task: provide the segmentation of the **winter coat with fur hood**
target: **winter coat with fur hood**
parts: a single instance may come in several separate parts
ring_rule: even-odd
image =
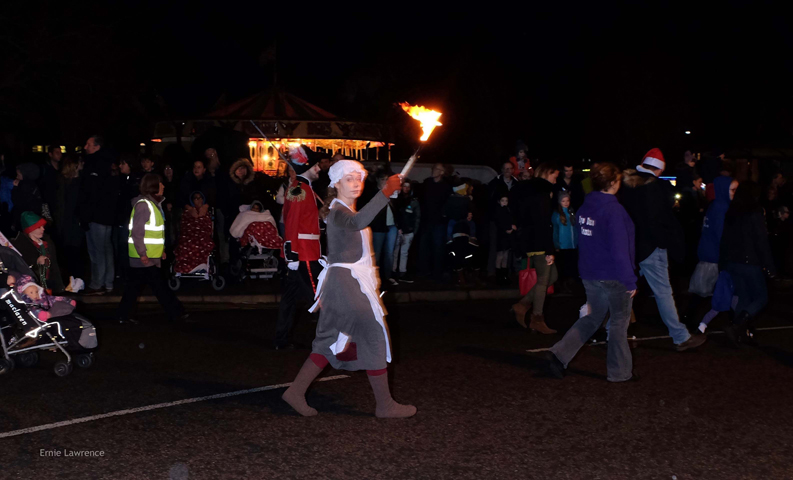
[[[240,205],[248,205],[257,200],[261,202],[266,210],[277,211],[277,205],[275,205],[275,195],[278,189],[273,187],[272,178],[265,174],[255,172],[249,160],[245,159],[239,159],[231,165],[223,205],[223,210],[228,228],[239,212]],[[236,177],[235,172],[238,168],[243,166],[247,168],[247,174],[242,178]]]
[[[656,248],[666,249],[669,258],[677,262],[683,262],[685,248],[682,228],[674,213],[673,208],[675,200],[673,189],[667,181],[660,179],[649,173],[642,172],[632,169],[628,169],[623,172],[623,183],[619,193],[619,199],[631,218],[635,226],[636,252],[636,262],[640,263],[652,254]]]

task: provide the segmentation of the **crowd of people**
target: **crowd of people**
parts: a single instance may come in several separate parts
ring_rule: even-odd
[[[420,281],[462,285],[492,283],[514,286],[519,275],[522,293],[511,309],[519,326],[545,334],[557,333],[545,319],[544,306],[547,294],[586,291],[586,313],[553,349],[548,363],[559,376],[580,347],[609,316],[609,381],[625,381],[633,376],[625,336],[639,277],[644,277],[677,350],[683,351],[703,344],[708,323],[721,311],[735,312],[727,334],[737,344],[752,341],[754,320],[767,302],[766,275],[793,274],[789,212],[792,193],[783,174],[777,172],[764,189],[750,180],[738,181],[732,164],[719,152],[701,162],[689,150],[674,173],[675,186],[662,177],[668,166],[660,149],[651,149],[635,168],[623,170],[611,163],[594,163],[578,174],[575,164],[531,161],[526,144],[518,142],[514,155],[499,164],[500,173],[487,184],[457,175],[451,166],[438,162],[422,182],[402,177],[399,188],[391,189],[395,176],[386,168],[364,174],[349,195],[369,220],[371,244],[367,251],[377,268],[378,284],[392,288]],[[3,174],[0,189],[0,228],[35,274],[37,283],[50,292],[80,291],[82,278],[89,280],[84,295],[105,295],[124,283],[124,295],[116,315],[119,322],[132,322],[131,310],[142,285],[149,285],[172,321],[186,319],[184,308],[165,284],[164,267],[173,260],[178,271],[193,271],[214,250],[223,269],[236,260],[247,243],[259,240],[282,250],[281,296],[274,347],[292,349],[291,333],[298,304],[318,296],[326,255],[335,256],[327,227],[338,184],[330,175],[334,165],[350,160],[293,146],[283,154],[289,165],[285,178],[274,178],[256,171],[248,158],[220,158],[214,147],[195,153],[186,171],[148,155],[114,154],[99,135],[88,138],[81,156],[62,153],[59,146],[50,146],[45,164],[22,163]],[[677,309],[669,267],[690,279],[685,308]],[[712,297],[710,309],[702,316],[702,303]],[[336,256],[343,264],[357,259]],[[382,206],[366,211],[370,201]]]

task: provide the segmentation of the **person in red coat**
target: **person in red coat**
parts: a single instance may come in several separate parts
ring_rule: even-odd
[[[291,335],[297,304],[303,297],[312,298],[316,290],[317,278],[322,269],[319,263],[321,255],[321,235],[319,209],[323,203],[312,188],[312,183],[318,179],[320,168],[314,155],[306,146],[290,147],[289,163],[296,175],[288,184],[284,195],[283,218],[285,228],[284,237],[283,256],[288,265],[287,275],[283,282],[275,340],[275,350],[293,349]]]

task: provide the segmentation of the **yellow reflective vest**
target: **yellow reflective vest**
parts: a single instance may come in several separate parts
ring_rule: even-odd
[[[130,216],[128,244],[129,258],[140,258],[133,241],[132,234],[135,209],[141,207],[141,203],[145,204],[148,208],[151,216],[145,226],[144,242],[146,249],[146,257],[154,259],[161,258],[164,251],[165,235],[164,219],[160,210],[152,201],[145,199],[141,199],[134,206]]]

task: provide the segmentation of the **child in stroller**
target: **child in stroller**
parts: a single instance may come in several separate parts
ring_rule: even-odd
[[[209,208],[201,191],[191,193],[190,204],[186,206],[182,216],[178,245],[174,251],[175,258],[174,271],[181,274],[192,273],[201,268],[207,269],[207,259],[216,246],[213,240],[213,223]]]
[[[248,205],[243,205],[239,207],[240,212],[235,219],[230,228],[230,234],[239,241],[242,252],[241,258],[247,265],[248,274],[261,278],[272,278],[278,269],[278,258],[272,251],[279,251],[283,246],[283,239],[278,234],[278,230],[274,219],[268,210],[265,210],[262,203],[257,200]],[[254,266],[248,263],[252,261],[261,261],[262,266]],[[243,275],[243,268],[239,265],[237,275]]]
[[[213,211],[207,203],[203,193],[195,190],[190,196],[190,203],[186,206],[181,218],[180,233],[177,246],[174,251],[175,260],[172,267],[172,275],[169,281],[169,287],[173,290],[178,290],[181,284],[180,278],[192,278],[202,280],[210,280],[214,289],[221,290],[225,287],[225,279],[219,274],[215,261],[214,252],[216,244],[213,240]]]
[[[68,360],[56,362],[55,373],[59,376],[64,376],[71,372],[71,357],[68,352],[78,353],[77,362],[80,367],[89,367],[93,362],[93,351],[98,345],[95,327],[85,318],[73,312],[77,302],[65,297],[51,296],[28,275],[21,275],[12,289],[0,295],[5,318],[1,328],[12,334],[6,344],[6,334],[0,335],[4,357],[0,359],[0,371],[7,371],[15,365],[10,356],[15,354],[18,362],[25,366],[32,366],[39,360],[36,350],[47,349],[60,349],[66,356]]]

